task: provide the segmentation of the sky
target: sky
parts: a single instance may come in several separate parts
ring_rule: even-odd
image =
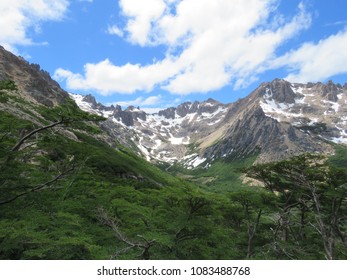
[[[0,0],[0,45],[31,62],[40,64],[66,91],[85,95],[91,93],[103,104],[121,104],[124,108],[130,105],[139,106],[148,112],[154,112],[160,109],[178,105],[187,101],[201,101],[212,98],[224,103],[232,102],[247,95],[261,83],[280,78],[293,82],[326,82],[330,80],[343,84],[347,82],[347,0],[116,0]]]

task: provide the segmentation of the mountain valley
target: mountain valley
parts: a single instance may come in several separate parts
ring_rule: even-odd
[[[106,106],[98,103],[92,95],[83,96],[67,92],[37,64],[32,64],[0,47],[0,260],[75,260],[88,259],[92,260],[121,259],[125,260],[248,259],[346,259],[347,255],[347,146],[347,87],[332,82],[322,83],[296,84],[280,79],[263,83],[248,96],[233,103],[224,104],[212,99],[201,102],[189,102],[151,114],[132,106],[123,110],[120,105]]]

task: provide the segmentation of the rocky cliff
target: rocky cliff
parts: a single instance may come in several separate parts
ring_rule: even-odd
[[[36,64],[31,64],[22,58],[15,55],[7,51],[2,47],[0,45],[0,80],[10,80],[15,81],[16,85],[19,88],[18,93],[26,99],[32,100],[32,102],[52,107],[63,102],[68,97],[68,93],[61,88],[58,83],[51,78],[48,72],[41,70],[40,65]]]

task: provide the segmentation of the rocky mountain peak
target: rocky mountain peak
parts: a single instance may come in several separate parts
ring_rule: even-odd
[[[177,111],[178,116],[183,117],[184,117],[189,113],[191,112],[192,104],[191,102],[187,102],[183,103],[176,108],[176,113]]]
[[[159,116],[163,116],[168,119],[175,119],[176,115],[183,118],[187,116],[188,114],[192,114],[196,113],[200,115],[204,113],[212,113],[218,110],[218,107],[224,105],[221,103],[211,98],[207,100],[202,102],[195,101],[194,103],[190,102],[185,102],[176,107],[171,107],[164,110],[162,110],[158,112]]]
[[[212,161],[222,158],[231,159],[256,155],[259,161],[278,160],[305,152],[320,153],[333,153],[331,142],[347,145],[347,83],[343,87],[332,82],[300,84],[277,79],[271,82],[263,83],[247,97],[230,104],[223,104],[211,98],[202,102],[186,102],[176,107],[171,107],[156,114],[147,114],[138,107],[130,106],[124,110],[118,105],[106,106],[100,103],[91,95],[70,95],[81,109],[108,118],[100,125],[114,139],[143,155],[147,160],[181,164],[188,168],[202,167],[207,168]],[[49,106],[62,103],[69,95],[36,64],[30,64],[22,58],[13,55],[0,47],[0,80],[13,80],[17,84],[19,94],[31,101]]]
[[[95,97],[90,94],[89,94],[85,96],[84,96],[82,100],[85,102],[90,103],[92,107],[93,108],[95,108],[93,109],[97,108],[98,103],[96,101]]]
[[[339,85],[329,82],[325,84],[319,83],[311,83],[305,84],[293,83],[278,78],[271,82],[263,83],[249,96],[230,104],[223,104],[213,99],[209,99],[202,102],[186,102],[176,107],[171,107],[160,111],[156,114],[147,114],[134,106],[130,106],[123,111],[118,105],[111,111],[98,111],[109,119],[105,128],[120,139],[122,143],[138,148],[139,152],[151,161],[178,162],[189,168],[194,168],[200,165],[206,167],[215,159],[227,157],[234,158],[258,154],[258,160],[263,161],[278,160],[305,152],[331,153],[333,150],[327,141],[347,144],[347,129],[346,125],[347,103],[346,89]],[[87,101],[95,103],[93,99],[89,97]]]
[[[315,91],[322,97],[327,101],[336,102],[338,101],[338,99],[337,95],[342,92],[343,92],[343,88],[341,86],[337,85],[331,81],[329,81],[325,84],[321,83],[320,82],[314,85],[312,88]]]
[[[216,104],[214,105],[222,104],[220,102],[212,98],[208,98],[205,102],[205,103]]]
[[[140,120],[146,121],[146,112],[143,111],[139,108],[141,107],[130,106],[129,107],[128,106],[124,112],[125,113],[130,113],[131,116],[133,120],[142,119]]]
[[[166,118],[167,119],[175,119],[176,109],[175,107],[171,107],[163,110],[160,110],[158,113],[159,116],[162,116]]]
[[[69,96],[67,92],[60,88],[59,84],[51,78],[49,73],[41,69],[40,65],[27,62],[24,58],[16,56],[0,46],[0,80],[14,80],[18,88],[18,93],[25,99],[51,107],[63,103],[68,96]]]
[[[295,103],[295,98],[297,97],[292,88],[292,84],[287,81],[279,79],[276,79],[270,83],[267,84],[265,88],[265,94],[268,96],[266,97],[275,100],[276,102],[283,103],[291,104]]]

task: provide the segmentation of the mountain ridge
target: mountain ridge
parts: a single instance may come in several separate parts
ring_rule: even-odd
[[[347,144],[347,84],[341,85],[329,81],[324,84],[319,82],[306,84],[294,83],[279,79],[263,83],[247,96],[232,103],[224,104],[211,98],[201,102],[187,102],[162,110],[155,114],[147,114],[138,107],[130,106],[124,110],[118,105],[106,106],[97,102],[92,95],[79,95],[69,94],[58,85],[50,76],[48,72],[41,70],[39,64],[31,64],[1,48],[0,53],[0,79],[5,80],[15,80],[18,88],[18,94],[32,103],[52,108],[65,102],[71,97],[82,110],[105,117],[107,119],[99,125],[107,134],[107,142],[111,144],[117,142],[135,151],[149,161],[155,162],[178,163],[187,168],[208,167],[215,160],[221,158],[240,158],[257,155],[257,162],[279,160],[307,152],[329,154],[334,154],[334,148],[329,143]],[[19,110],[12,112],[23,114],[29,119],[31,115]],[[0,104],[5,111],[11,110],[11,106]]]
[[[10,80],[15,81],[19,90],[18,93],[26,99],[34,103],[44,105],[49,107],[53,107],[62,103],[69,97],[68,93],[60,87],[60,86],[56,81],[52,79],[49,73],[41,68],[39,64],[29,63],[24,58],[17,56],[6,50],[0,45],[0,80]]]
[[[329,81],[325,84],[321,83],[292,83],[280,79],[276,79],[271,82],[265,82],[247,96],[233,103],[224,104],[211,98],[202,102],[186,102],[179,105],[162,110],[155,114],[148,114],[138,108],[131,106],[123,111],[119,105],[107,107],[96,103],[95,98],[92,103],[88,102],[89,96],[85,97],[72,95],[80,108],[107,117],[109,121],[115,123],[105,128],[110,131],[122,128],[125,138],[131,139],[131,147],[137,146],[141,154],[151,161],[160,161],[172,163],[180,163],[189,168],[194,168],[205,162],[205,167],[209,166],[210,162],[217,158],[230,157],[244,157],[259,153],[258,161],[266,161],[279,160],[306,152],[330,154],[335,152],[329,142],[347,144],[346,122],[347,106],[347,83],[343,86]],[[123,143],[129,146],[129,142],[124,139]]]
[[[344,259],[346,255],[345,233],[346,215],[346,169],[347,147],[336,145],[336,156],[328,158],[315,155],[304,155],[287,160],[251,166],[256,158],[262,160],[261,156],[279,156],[287,148],[294,152],[311,150],[320,152],[331,145],[324,137],[344,142],[346,91],[340,87],[317,85],[317,92],[312,96],[312,89],[282,81],[265,83],[250,95],[232,104],[223,104],[211,99],[203,102],[186,103],[155,115],[146,114],[138,108],[131,106],[124,110],[119,106],[105,106],[96,102],[93,96],[73,96],[81,108],[92,113],[83,112],[64,90],[37,66],[9,54],[0,49],[0,188],[0,259],[95,259],[173,259],[324,259],[328,255],[332,259]],[[143,159],[165,163],[158,167]],[[317,228],[332,233],[327,236],[317,232]],[[292,101],[281,98],[290,91]],[[258,181],[262,187],[251,185]],[[50,93],[44,91],[52,85]],[[106,117],[99,118],[95,113]],[[136,155],[137,150],[143,157]]]

